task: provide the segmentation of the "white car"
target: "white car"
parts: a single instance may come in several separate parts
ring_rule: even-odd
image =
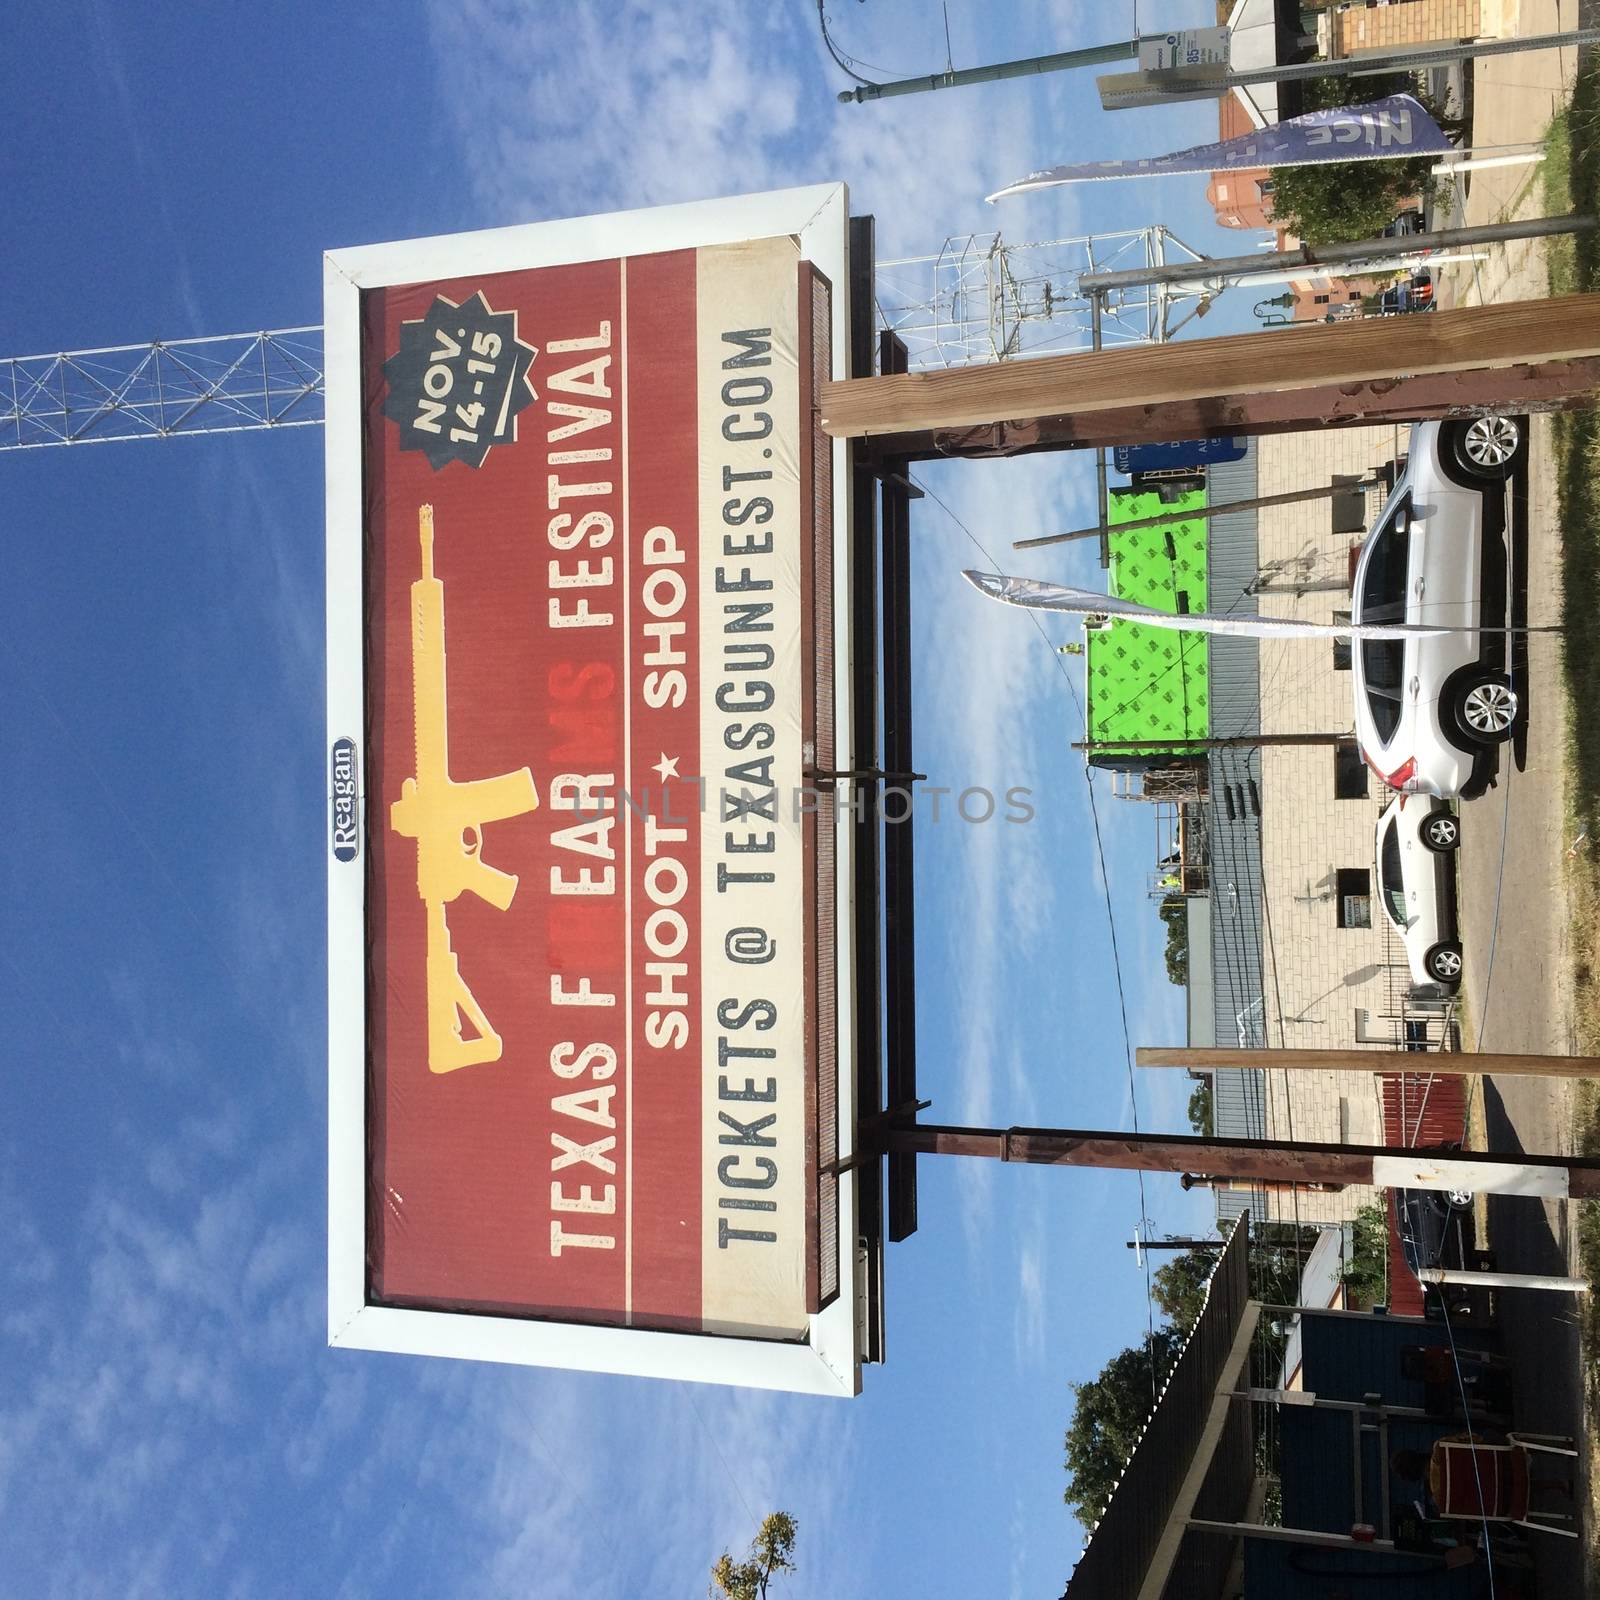
[[[1476,627],[1505,628],[1511,589],[1508,478],[1526,449],[1526,418],[1489,415],[1469,420],[1414,424],[1405,467],[1362,548],[1353,581],[1352,620],[1357,623],[1405,622],[1455,630],[1397,640],[1355,639],[1351,653],[1356,735],[1368,764],[1391,789],[1470,798],[1483,793],[1496,773],[1499,745],[1510,738],[1525,715],[1521,688],[1512,682],[1508,635],[1503,632],[1476,633]]]
[[[1458,928],[1455,854],[1461,837],[1460,820],[1448,803],[1434,796],[1397,794],[1378,819],[1375,841],[1377,888],[1384,914],[1400,934],[1414,983],[1453,992],[1460,984],[1463,960]]]

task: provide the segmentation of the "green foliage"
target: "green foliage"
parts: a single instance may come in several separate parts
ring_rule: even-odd
[[[797,1523],[791,1515],[780,1511],[769,1514],[763,1521],[748,1554],[743,1561],[735,1562],[730,1553],[725,1550],[711,1569],[712,1583],[707,1592],[715,1600],[720,1596],[728,1600],[765,1600],[770,1580],[776,1573],[796,1571],[793,1554],[797,1533]]]
[[[1076,1403],[1072,1422],[1065,1435],[1066,1466],[1070,1478],[1064,1497],[1085,1527],[1092,1527],[1101,1515],[1116,1482],[1131,1455],[1153,1407],[1154,1395],[1182,1345],[1182,1338],[1172,1329],[1158,1329],[1149,1345],[1130,1347],[1112,1358],[1093,1381],[1073,1385]]]
[[[1353,1253],[1343,1272],[1343,1282],[1348,1300],[1355,1306],[1363,1309],[1384,1302],[1387,1294],[1387,1260],[1388,1222],[1386,1208],[1380,1203],[1371,1203],[1359,1209],[1353,1221]]]
[[[1250,1254],[1250,1292],[1252,1298],[1265,1304],[1295,1305],[1299,1303],[1300,1280],[1306,1258],[1315,1244],[1318,1230],[1311,1228],[1297,1230],[1290,1224],[1279,1241],[1264,1240],[1254,1244]]]
[[[1191,1094],[1187,1109],[1188,1120],[1196,1133],[1208,1136],[1214,1133],[1213,1080],[1208,1076],[1199,1081]]]
[[[1373,238],[1406,206],[1431,196],[1434,184],[1429,172],[1434,156],[1278,167],[1271,169],[1273,220],[1306,243],[1321,244]],[[1412,93],[1448,131],[1454,124],[1408,74],[1368,78],[1319,78],[1302,85],[1304,112],[1362,104],[1398,93]]]
[[[1206,1297],[1206,1286],[1217,1259],[1217,1252],[1192,1250],[1173,1256],[1153,1273],[1151,1291],[1156,1304],[1178,1333],[1187,1336],[1203,1308]]]
[[[1169,982],[1183,987],[1188,982],[1188,956],[1186,900],[1182,896],[1168,895],[1160,903],[1159,914],[1166,928],[1166,969]]]
[[[1150,1346],[1129,1347],[1112,1358],[1093,1381],[1074,1386],[1075,1410],[1065,1438],[1068,1485],[1064,1498],[1087,1528],[1098,1520],[1151,1412],[1154,1397],[1204,1306],[1207,1281],[1217,1262],[1216,1251],[1198,1250],[1175,1255],[1152,1275],[1151,1295],[1170,1325],[1158,1329]],[[1315,1242],[1318,1230],[1286,1223],[1262,1223],[1254,1230],[1249,1255],[1250,1297],[1267,1304],[1298,1304],[1302,1264]],[[1277,1385],[1284,1349],[1284,1338],[1265,1329],[1252,1346],[1252,1381]]]
[[[1369,239],[1378,236],[1400,211],[1430,191],[1430,157],[1272,168],[1273,220],[1304,242],[1313,245]]]

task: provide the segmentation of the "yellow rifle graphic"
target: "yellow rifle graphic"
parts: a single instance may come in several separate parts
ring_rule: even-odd
[[[391,806],[391,826],[396,833],[418,841],[417,888],[427,908],[426,976],[429,1068],[437,1074],[500,1059],[503,1044],[460,975],[458,959],[452,949],[444,906],[468,890],[503,912],[510,907],[519,879],[482,861],[482,825],[536,810],[538,799],[530,769],[461,783],[449,776],[444,634],[443,585],[433,574],[433,506],[419,507],[422,577],[410,586],[417,776],[403,781],[401,798]],[[463,1017],[473,1025],[475,1036],[462,1037]]]

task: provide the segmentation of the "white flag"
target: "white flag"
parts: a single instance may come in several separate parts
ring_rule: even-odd
[[[1383,624],[1317,623],[1294,618],[1204,613],[1170,613],[1092,591],[1041,580],[968,571],[963,574],[981,592],[1004,603],[1024,608],[1113,617],[1177,630],[1267,638],[1294,637],[1350,637],[1356,639],[1403,639],[1410,636],[1436,636],[1451,630],[1419,624]]]

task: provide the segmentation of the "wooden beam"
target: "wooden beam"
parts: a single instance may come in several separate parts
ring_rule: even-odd
[[[1136,1600],[1159,1600],[1170,1577],[1191,1518],[1195,1511],[1234,1400],[1233,1390],[1242,1368],[1245,1372],[1261,1313],[1260,1303],[1249,1300],[1217,1380],[1208,1409],[1207,1418],[1140,1587]]]
[[[1555,412],[1589,408],[1600,388],[1600,358],[1390,379],[1282,393],[1265,393],[994,422],[972,428],[924,430],[880,436],[857,447],[874,455],[910,460],[1007,457],[1049,451],[1235,435],[1263,436],[1333,427],[1395,425],[1486,411]],[[1308,425],[1307,414],[1320,418]]]
[[[1187,1183],[1229,1180],[1321,1186],[1367,1185],[1581,1198],[1600,1198],[1600,1159],[1574,1156],[1473,1152],[1462,1154],[1358,1145],[1066,1129],[960,1127],[914,1123],[890,1126],[880,1137],[890,1154],[964,1156],[1022,1163],[1185,1174]]]
[[[1428,375],[1600,356],[1600,294],[1445,310],[1408,318],[1372,318],[1348,323],[1268,330],[1232,336],[836,381],[822,386],[822,426],[831,436],[867,438],[926,430],[973,428],[1013,419],[1089,414],[1108,410],[1392,380],[1397,373]]]
[[[1445,1076],[1513,1075],[1555,1078],[1600,1078],[1600,1057],[1583,1056],[1416,1051],[1397,1049],[1283,1049],[1163,1048],[1141,1047],[1135,1052],[1138,1066],[1154,1068],[1189,1068],[1206,1072],[1220,1068],[1280,1068],[1290,1070],[1318,1070],[1426,1073]]]

